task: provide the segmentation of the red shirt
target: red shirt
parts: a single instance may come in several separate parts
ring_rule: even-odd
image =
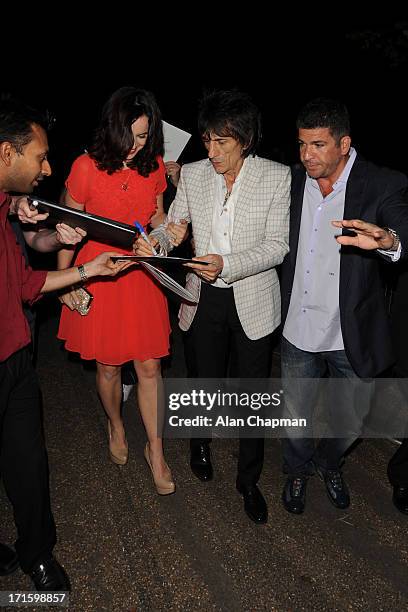
[[[17,242],[15,235],[8,220],[9,204],[8,196],[0,190],[0,362],[4,361],[14,353],[30,343],[31,337],[28,323],[23,311],[22,302],[34,303],[40,296],[40,292],[46,280],[47,271],[34,271],[26,264],[20,247]]]

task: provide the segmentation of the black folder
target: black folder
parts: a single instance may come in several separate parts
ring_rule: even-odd
[[[70,207],[45,200],[35,197],[30,197],[29,201],[31,205],[36,207],[40,212],[49,213],[49,217],[46,219],[45,224],[53,226],[62,222],[74,228],[79,227],[87,232],[87,237],[93,240],[126,248],[130,248],[138,235],[138,230],[133,226],[108,218],[92,214]]]

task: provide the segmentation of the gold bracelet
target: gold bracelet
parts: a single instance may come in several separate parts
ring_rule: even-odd
[[[78,266],[78,271],[82,282],[86,282],[89,280],[86,274],[83,263]]]

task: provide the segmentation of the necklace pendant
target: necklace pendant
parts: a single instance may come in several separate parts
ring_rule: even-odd
[[[121,186],[121,189],[125,191],[127,191],[128,187],[127,183],[123,183]]]

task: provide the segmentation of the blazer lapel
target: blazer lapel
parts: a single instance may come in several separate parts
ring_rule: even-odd
[[[212,222],[215,203],[216,185],[216,174],[210,161],[208,159],[208,165],[205,170],[204,173],[202,185],[202,195],[200,198],[199,206],[203,206],[204,220],[203,226],[201,228],[201,233],[203,242],[208,248],[212,230]]]
[[[242,185],[240,186],[237,200],[235,204],[234,219],[232,242],[234,244],[238,243],[240,244],[247,231],[247,210],[256,203],[257,193],[257,185],[260,179],[262,172],[260,167],[257,163],[256,158],[251,157],[246,159],[244,170],[245,174],[242,178]]]
[[[367,181],[367,177],[364,170],[361,158],[357,156],[350,173],[347,183],[345,198],[344,213],[343,218],[347,220],[355,219],[359,219],[363,217],[362,211],[364,204],[364,192]],[[355,258],[350,256],[356,251],[347,246],[346,249],[341,248],[340,273],[340,294],[346,292],[351,278],[353,265],[355,266]]]
[[[367,179],[363,166],[361,158],[357,156],[350,173],[347,183],[345,196],[344,219],[360,219],[364,202],[363,193],[366,185]]]

